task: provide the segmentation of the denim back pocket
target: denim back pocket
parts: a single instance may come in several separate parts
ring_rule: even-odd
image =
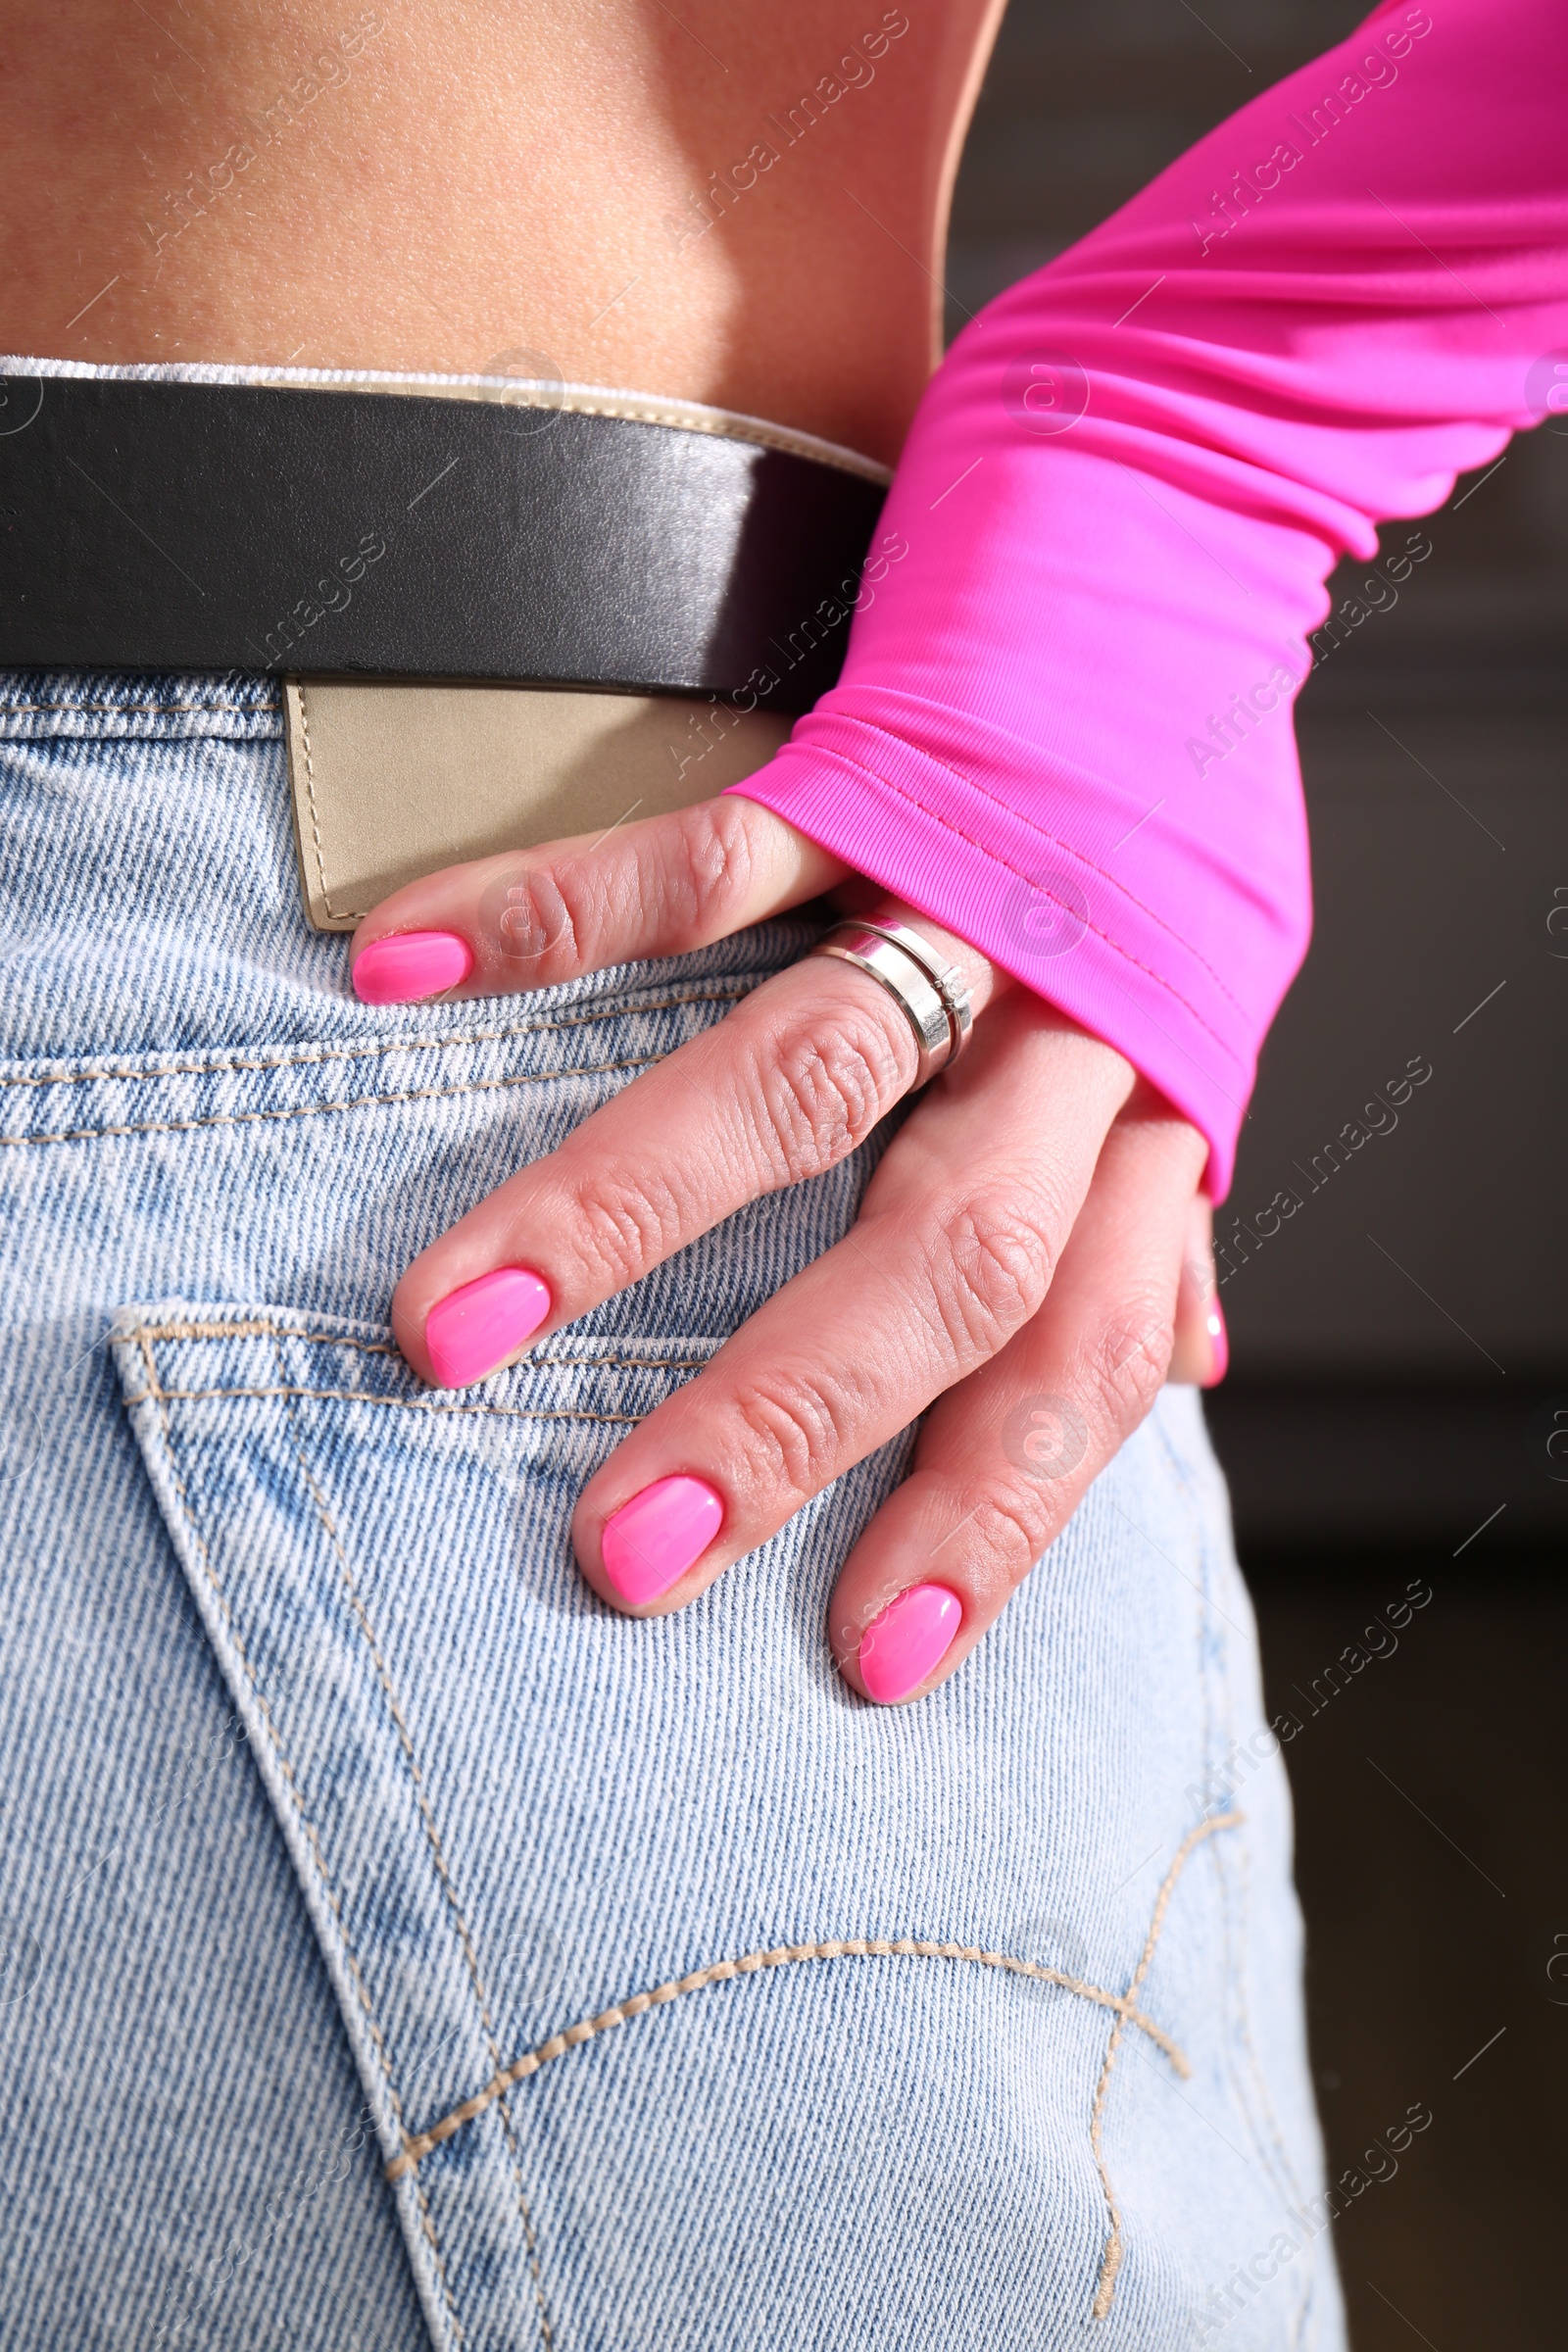
[[[1155,1587],[1116,1532],[1171,1496],[1170,1451],[1153,1428],[1121,1458],[1114,1502],[1088,1510],[967,1672],[922,1708],[883,1713],[852,1698],[827,1656],[822,1612],[844,1552],[902,1469],[903,1444],[859,1466],[678,1616],[637,1623],[605,1608],[577,1575],[567,1534],[574,1496],[624,1431],[710,1359],[716,1340],[559,1337],[472,1393],[421,1388],[380,1328],[288,1309],[172,1303],[122,1314],[114,1347],[135,1439],[277,1813],[332,1976],[435,2339],[440,2346],[976,2343],[1006,2333],[1026,2309],[1053,2313],[1043,2345],[1115,2310],[1117,2342],[1184,2325],[1203,2273],[1193,2266],[1193,2093],[1237,2135],[1217,2017],[1228,1973],[1206,1863],[1235,1836],[1235,1808],[1184,1829],[1169,1787],[1117,1792],[1078,1695],[1114,1624],[1163,1748],[1191,1709],[1166,1653],[1134,1667]],[[1262,2230],[1279,2188],[1264,2170],[1231,2197],[1219,2242]],[[1143,1872],[1095,1865],[1109,1837]]]

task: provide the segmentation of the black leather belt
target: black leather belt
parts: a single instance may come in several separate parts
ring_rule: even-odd
[[[848,606],[885,494],[880,480],[761,440],[610,415],[413,393],[95,378],[10,376],[0,386],[0,666],[210,670],[537,683],[741,696],[760,669],[779,680],[770,706],[799,712],[834,683],[843,661]]]

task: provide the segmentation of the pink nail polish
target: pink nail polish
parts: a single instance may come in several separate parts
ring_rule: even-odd
[[[1216,1298],[1209,1306],[1205,1320],[1205,1328],[1211,1344],[1211,1367],[1207,1378],[1201,1385],[1205,1388],[1216,1387],[1224,1378],[1228,1369],[1229,1355],[1228,1335],[1223,1315]]]
[[[606,1574],[623,1598],[636,1607],[656,1598],[675,1583],[709,1546],[723,1525],[723,1499],[708,1482],[689,1475],[673,1475],[656,1481],[633,1497],[608,1520],[601,1537],[601,1555]]]
[[[362,1002],[374,1004],[393,1004],[420,1001],[442,993],[466,979],[473,966],[473,956],[466,942],[459,936],[445,931],[419,931],[388,936],[371,944],[356,959],[351,974],[354,990]]]
[[[455,1290],[430,1308],[424,1327],[425,1346],[438,1386],[460,1388],[481,1379],[513,1354],[549,1314],[552,1302],[547,1285],[533,1272],[521,1266],[502,1266]]]
[[[956,1593],[941,1584],[921,1583],[904,1592],[872,1624],[861,1639],[858,1657],[861,1678],[870,1696],[880,1704],[893,1704],[914,1690],[933,1671],[956,1638],[962,1623],[962,1605]]]

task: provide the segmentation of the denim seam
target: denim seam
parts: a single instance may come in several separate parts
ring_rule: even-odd
[[[194,1515],[186,1483],[175,1462],[172,1423],[165,1393],[161,1389],[151,1347],[144,1333],[139,1344],[149,1383],[142,1398],[157,1400],[166,1461],[206,1578],[224,1620],[259,1709],[303,1835],[307,1841],[341,1936],[343,1948],[380,2063],[395,2120],[407,2137],[399,2098],[381,2030],[322,1850],[316,1827],[306,1811],[293,1769],[212,1560],[209,1547]],[[459,2345],[467,2341],[452,2298],[452,2294],[423,2185],[416,2183],[422,2228],[434,2259],[448,2312]]]
[[[233,1056],[125,1070],[98,1068],[0,1076],[0,1089],[95,1083],[143,1084],[179,1076],[220,1076],[231,1072],[262,1073],[333,1061],[370,1058],[395,1053],[463,1048],[494,1043],[505,1043],[693,1004],[738,1001],[748,993],[751,984],[737,982],[658,998],[647,1004],[620,1003],[572,1016],[465,1034],[429,1034],[259,1056]],[[547,1074],[567,1077],[577,1073],[569,1067]]]
[[[501,2060],[488,2001],[466,1918],[459,1900],[406,1718],[338,1529],[305,1454],[296,1406],[291,1399],[287,1408],[296,1458],[322,1529],[336,1553],[353,1616],[371,1658],[412,1780],[441,1886],[454,1918],[493,2067],[499,2069]],[[550,2351],[553,2340],[544,2295],[537,2233],[522,2183],[519,2149],[505,2098],[500,2103],[511,2158],[517,2202],[527,2245],[542,2344]],[[273,1342],[280,1377],[285,1376],[280,1339]]]
[[[534,1421],[575,1421],[622,1426],[634,1424],[646,1416],[636,1413],[598,1413],[567,1408],[523,1408],[485,1403],[444,1406],[418,1398],[388,1396],[377,1393],[302,1387],[243,1387],[143,1391],[125,1399],[127,1408],[146,1400],[151,1394],[180,1401],[237,1397],[250,1398],[313,1398],[372,1403],[422,1412],[434,1416],[487,1415]],[[707,1369],[706,1359],[697,1365],[674,1368]]]
[[[398,1356],[402,1353],[394,1342],[371,1343],[332,1332],[315,1332],[262,1319],[249,1319],[243,1322],[216,1320],[200,1323],[135,1325],[117,1330],[113,1336],[120,1342],[144,1339],[174,1342],[261,1336],[297,1340],[316,1346],[350,1348],[362,1353]],[[595,1355],[582,1358],[564,1358],[535,1353],[530,1360],[535,1364],[557,1369],[657,1369],[697,1370],[705,1367],[710,1358],[687,1359],[664,1356]],[[180,1396],[224,1394],[222,1390],[163,1393]]]
[[[1191,2067],[1180,2047],[1134,2005],[1138,1980],[1126,1995],[1117,1995],[1047,1966],[972,1946],[924,1940],[860,1938],[763,1948],[709,1966],[629,1998],[556,2034],[504,2069],[486,2086],[420,2134],[408,2136],[402,2153],[385,2168],[388,2180],[395,2181],[514,2085],[565,2052],[652,2009],[711,1984],[791,1963],[851,1958],[908,1957],[964,1961],[1054,1984],[1117,2013],[1117,2033],[1130,2022],[1151,2037],[1185,2078]],[[1171,1872],[1179,1872],[1186,1848]],[[1158,1913],[1150,1945],[1158,1932]]]
[[[71,712],[118,716],[130,715],[219,714],[257,717],[276,716],[276,704],[181,704],[159,703],[144,705],[61,701],[55,702],[17,704],[0,703],[0,721],[15,715]]]
[[[1236,1997],[1236,2036],[1268,2136],[1261,2128],[1249,2095],[1240,2100],[1249,2132],[1272,2184],[1282,2195],[1287,2208],[1301,2201],[1301,2190],[1297,2186],[1282,2144],[1278,2127],[1250,2033],[1247,1985],[1248,1870],[1246,1844],[1242,1843],[1242,1886],[1234,1890],[1222,1864],[1216,1861],[1227,1951],[1234,1945],[1236,1957],[1232,1973]],[[1284,2170],[1274,2162],[1276,2152]]]
[[[1250,1913],[1250,1848],[1245,1838],[1240,1841],[1242,1883],[1238,1934],[1238,1960],[1235,1975],[1239,2035],[1274,2154],[1279,2158],[1279,2171],[1250,2109],[1247,2114],[1248,2128],[1265,2169],[1285,2191],[1287,2204],[1302,2198],[1250,2030],[1246,1978],[1246,1923]],[[1163,1427],[1160,1437],[1173,1478],[1192,1518],[1203,1570],[1203,1604],[1206,1612],[1211,1559],[1203,1538],[1204,1514],[1193,1487],[1186,1463]],[[1214,1863],[1229,1946],[1231,1918],[1231,1890],[1220,1849],[1214,1849]],[[1208,1676],[1205,1667],[1203,1681],[1208,1728],[1212,1724]],[[1227,1715],[1227,1741],[1235,1739],[1234,1717]]]
[[[316,864],[322,904],[331,919],[362,921],[369,910],[344,910],[334,907],[325,874],[315,781],[314,760],[310,740],[305,681],[299,680],[297,685],[309,805]]]
[[[1219,1830],[1238,1826],[1246,1817],[1235,1808],[1227,1814],[1207,1817],[1188,1833],[1170,1865],[1157,1896],[1144,1950],[1113,2026],[1091,2115],[1091,2146],[1112,2225],[1104,2246],[1091,2316],[1098,2321],[1109,2316],[1116,2279],[1124,2255],[1123,2222],[1104,2159],[1102,2139],[1104,2105],[1118,2051],[1135,1998],[1149,1971],[1163,1927],[1170,1899],[1188,1858],[1197,1846]]]
[[[1239,1886],[1236,1891],[1237,1935],[1237,2030],[1263,2129],[1247,2103],[1248,2126],[1271,2180],[1282,2189],[1287,2209],[1305,2201],[1291,2162],[1251,2029],[1248,1989],[1248,1933],[1250,1916],[1250,1852],[1245,1838],[1239,1848]],[[1293,2347],[1298,2343],[1305,2314],[1304,2292],[1293,2329]],[[1218,1872],[1229,1924],[1231,1888],[1222,1865]]]
[[[528,1072],[509,1074],[443,1087],[429,1087],[273,1109],[173,1120],[115,1124],[31,1135],[0,1136],[0,1146],[66,1144],[163,1133],[184,1133],[204,1129],[284,1121],[385,1105],[396,1105],[557,1081],[561,1072]],[[569,1075],[582,1077],[645,1070],[661,1057],[645,1054],[623,1060],[580,1067]]]
[[[1288,2212],[1303,2203],[1303,2193],[1297,2185],[1250,2030],[1247,1980],[1249,1853],[1245,1838],[1240,1845],[1242,1884],[1233,1906],[1233,1886],[1220,1855],[1215,1852],[1215,1877],[1218,1888],[1226,1953],[1235,1955],[1228,1968],[1235,1996],[1235,2037],[1243,2057],[1228,2070],[1237,2094],[1238,2108],[1271,2188]],[[1291,2329],[1291,2352],[1298,2352],[1308,2307],[1313,2272],[1313,2252],[1308,2249]]]
[[[1203,1537],[1204,1515],[1189,1475],[1188,1466],[1163,1424],[1159,1426],[1160,1441],[1173,1481],[1188,1509],[1196,1533],[1202,1582],[1200,1589],[1200,1673],[1204,1708],[1203,1775],[1208,1771],[1214,1721],[1213,1690],[1205,1635],[1211,1603],[1209,1585],[1213,1560]],[[1240,2029],[1266,2123],[1283,2166],[1287,2204],[1301,2201],[1277,2116],[1250,2031],[1244,1969],[1238,1968],[1236,1985]],[[1313,2249],[1309,2246],[1301,2294],[1292,2331],[1292,2352],[1298,2352],[1310,2306],[1314,2279]],[[1221,1850],[1211,1848],[1229,1949],[1230,1924],[1229,1886]],[[1248,2130],[1266,2171],[1277,2185],[1279,2179],[1250,2107],[1244,2099]],[[1246,1838],[1240,1841],[1244,1879],[1250,1868],[1250,1854]]]
[[[1158,1435],[1171,1480],[1187,1511],[1194,1537],[1200,1570],[1200,1675],[1204,1714],[1200,1779],[1206,1788],[1215,1734],[1216,1708],[1209,1655],[1210,1610],[1218,1611],[1209,1591],[1212,1563],[1202,1537],[1202,1517],[1183,1457],[1163,1425]],[[1230,1994],[1234,1990],[1243,2045],[1247,2044],[1245,1989],[1232,1956],[1235,1946],[1229,1882],[1219,1848],[1211,1849],[1218,1897],[1226,1977],[1226,2007],[1222,2023],[1222,2036],[1228,2031]],[[1251,2110],[1238,2083],[1238,2102],[1248,2133],[1273,2186],[1278,2186],[1269,2151],[1264,2147]],[[1234,1716],[1227,1705],[1222,1729],[1228,1744],[1234,1744]]]
[[[1293,2201],[1298,2206],[1306,2200],[1291,2161],[1262,2064],[1251,2034],[1246,2006],[1244,1974],[1242,2013],[1243,2036],[1259,2102],[1272,2143],[1279,2158],[1281,2174]],[[1251,1854],[1247,1840],[1240,1841],[1240,1904],[1243,1926],[1241,1944],[1244,1972],[1248,1947],[1247,1926],[1251,1917]],[[1304,2312],[1298,2313],[1296,2338],[1298,2342]]]

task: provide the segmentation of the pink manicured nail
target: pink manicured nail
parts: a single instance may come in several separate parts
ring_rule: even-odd
[[[457,935],[440,930],[391,935],[374,942],[360,955],[352,967],[352,985],[361,1001],[374,1004],[396,1004],[433,997],[463,982],[473,968],[473,956],[466,942]]]
[[[700,1557],[719,1532],[725,1512],[721,1496],[706,1481],[687,1475],[672,1475],[654,1482],[613,1514],[602,1531],[601,1554],[605,1572],[622,1597],[636,1607],[662,1594]]]
[[[1223,1315],[1216,1298],[1211,1304],[1206,1315],[1205,1326],[1211,1345],[1211,1367],[1207,1378],[1201,1385],[1206,1388],[1217,1386],[1224,1378],[1228,1369],[1229,1355],[1228,1335]]]
[[[963,1608],[956,1593],[940,1584],[922,1583],[906,1590],[869,1627],[861,1640],[858,1656],[861,1678],[870,1696],[879,1704],[892,1704],[906,1696],[931,1674],[960,1630]]]
[[[482,1378],[513,1354],[551,1312],[550,1290],[536,1274],[521,1266],[502,1266],[455,1290],[430,1308],[424,1328],[425,1345],[438,1386],[461,1388]]]

